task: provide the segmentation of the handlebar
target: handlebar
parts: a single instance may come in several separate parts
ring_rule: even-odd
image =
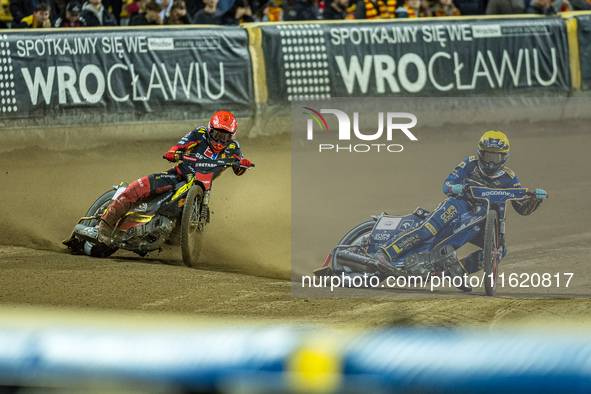
[[[220,166],[229,167],[233,166],[236,164],[240,163],[240,159],[233,158],[223,159],[208,159],[198,158],[194,155],[188,154],[184,154],[186,153],[179,151],[175,151],[175,162],[186,159],[192,161],[201,163],[216,164]],[[256,164],[251,163],[250,167],[241,166],[239,167],[246,168],[254,168]],[[163,159],[167,159],[165,155],[163,155]]]
[[[526,193],[525,191],[525,196],[532,197],[532,196],[536,196],[536,193],[527,191]],[[465,196],[469,197],[469,195],[462,190],[462,193],[458,196]],[[449,194],[454,195],[451,188],[448,191]],[[549,194],[546,194],[546,198],[549,198]],[[472,187],[473,186],[465,185],[468,187]],[[493,189],[495,188],[490,188]]]

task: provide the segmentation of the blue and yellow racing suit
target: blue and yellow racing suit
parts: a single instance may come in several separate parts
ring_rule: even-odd
[[[397,260],[400,255],[426,240],[436,235],[448,222],[472,209],[472,205],[467,196],[454,196],[451,191],[453,185],[469,183],[473,185],[496,188],[517,188],[521,187],[519,180],[513,171],[506,167],[501,170],[501,174],[493,179],[481,173],[478,167],[478,156],[470,156],[461,162],[450,174],[443,183],[443,192],[449,197],[439,204],[429,216],[420,223],[418,227],[395,238],[392,243],[382,248],[391,261]],[[513,199],[512,204],[517,212],[522,215],[528,215],[537,209],[541,202],[534,197],[517,201]]]

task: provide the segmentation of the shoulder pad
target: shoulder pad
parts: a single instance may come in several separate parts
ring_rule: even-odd
[[[509,168],[508,167],[504,167],[503,169],[508,176],[512,179],[515,177],[515,173]]]
[[[234,140],[228,147],[230,149],[239,149],[240,147],[239,143],[237,143],[239,142]]]
[[[471,155],[468,159],[469,162],[477,161],[478,159],[474,154],[472,157]]]
[[[200,126],[202,127],[198,127],[196,130],[197,132],[202,133],[204,134],[207,130],[206,127]]]
[[[469,158],[464,159],[462,162],[459,163],[457,167],[461,168],[465,168],[467,163],[468,165],[470,162]]]

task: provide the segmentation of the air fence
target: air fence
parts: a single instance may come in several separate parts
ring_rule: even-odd
[[[437,330],[398,328],[344,334],[310,327],[276,326],[227,326],[156,330],[143,327],[131,329],[114,326],[99,328],[81,325],[69,326],[58,324],[35,326],[29,321],[25,324],[3,324],[0,328],[0,387],[94,390],[119,389],[167,392],[395,392],[556,392],[587,393],[591,388],[591,336],[587,333],[570,333],[519,331],[506,332]]]
[[[194,119],[205,119],[214,109],[229,108],[251,123],[251,134],[280,132],[278,127],[264,127],[269,115],[289,117],[290,101],[344,97],[569,96],[591,91],[591,12],[565,13],[561,17],[459,18],[382,22],[253,24],[243,28],[154,28],[0,31],[0,124],[5,128]],[[480,392],[518,391],[529,392],[589,392],[591,388],[591,337],[587,334],[469,331],[444,331],[390,329],[349,334],[287,326],[178,329],[173,331],[79,328],[58,325],[38,327],[29,325],[0,325],[0,387],[130,387],[161,391],[196,390],[230,392],[298,391],[381,392],[403,391]]]

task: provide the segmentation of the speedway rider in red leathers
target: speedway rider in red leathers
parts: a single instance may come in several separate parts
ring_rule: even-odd
[[[163,157],[172,163],[179,159],[179,152],[190,153],[200,159],[234,158],[240,160],[233,166],[233,170],[236,175],[242,175],[251,165],[251,161],[242,157],[239,143],[233,140],[237,129],[237,121],[232,113],[225,111],[219,111],[212,116],[207,127],[199,127],[188,133],[174,146],[169,149]],[[188,175],[195,174],[195,169],[182,162],[167,171],[143,177],[128,185],[124,192],[119,195],[107,209],[103,215],[99,224],[98,238],[99,242],[110,245],[112,241],[113,230],[120,218],[124,216],[135,202],[150,195],[163,193],[171,189],[178,183],[186,180]]]
[[[519,188],[521,185],[515,173],[505,165],[509,156],[509,141],[505,133],[494,131],[487,131],[481,138],[478,145],[478,156],[471,156],[463,160],[446,179],[443,184],[443,191],[448,197],[416,228],[397,237],[390,243],[381,248],[372,258],[371,263],[375,265],[379,270],[388,272],[389,263],[403,253],[408,251],[418,244],[436,235],[447,223],[472,209],[471,203],[468,197],[464,194],[466,181],[486,187],[501,188]],[[546,190],[536,188],[534,196],[520,201],[511,201],[514,208],[520,215],[528,215],[535,211],[547,196]],[[448,273],[453,277],[470,274],[459,260],[455,265],[448,267]],[[465,285],[462,290],[469,291],[469,286]]]

